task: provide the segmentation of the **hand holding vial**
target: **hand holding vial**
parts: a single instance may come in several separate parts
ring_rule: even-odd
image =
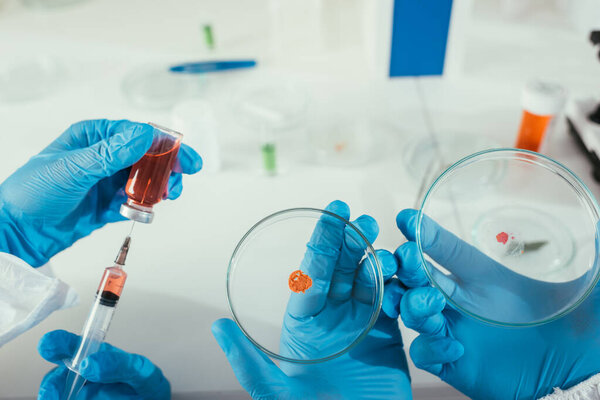
[[[0,250],[17,256],[35,267],[45,264],[54,255],[106,224],[123,220],[118,208],[127,200],[124,188],[129,176],[128,168],[138,162],[151,147],[153,142],[153,129],[150,125],[128,121],[91,120],[75,123],[39,154],[33,157],[0,185],[0,220],[4,229],[0,231]],[[179,149],[175,171],[168,176],[168,198],[175,199],[182,193],[182,174],[194,174],[202,168],[202,159],[192,148],[182,144]]]

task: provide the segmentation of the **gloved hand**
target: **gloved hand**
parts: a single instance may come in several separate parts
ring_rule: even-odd
[[[410,399],[412,395],[407,364],[397,320],[381,313],[373,328],[361,342],[347,353],[337,358],[317,364],[303,364],[280,362],[280,368],[247,339],[233,321],[226,319],[216,321],[213,325],[213,334],[226,355],[240,383],[254,399],[364,399]],[[338,340],[345,343],[345,338],[330,337],[332,326],[343,324],[352,328],[352,324],[364,322],[361,309],[366,306],[363,298],[368,281],[360,263],[364,249],[356,247],[356,234],[338,220],[330,216],[323,216],[317,224],[307,248],[301,269],[313,278],[313,287],[304,294],[292,294],[283,323],[281,342],[281,352],[285,355],[296,354],[305,359],[323,357],[319,350],[331,346],[338,349]],[[371,242],[377,237],[378,227],[374,219],[368,216],[361,216],[353,222]],[[389,280],[397,267],[393,254],[379,250],[377,254],[382,264],[385,281]],[[345,203],[337,201],[330,204],[326,209],[348,220],[351,212]],[[311,323],[302,324],[303,318]]]
[[[539,398],[552,392],[555,386],[566,390],[600,371],[600,336],[597,331],[600,324],[600,291],[597,286],[586,300],[572,312],[554,321],[541,326],[521,328],[508,328],[486,324],[459,312],[448,304],[440,291],[429,286],[415,240],[417,211],[405,210],[398,214],[397,225],[409,241],[398,248],[395,254],[400,266],[397,274],[402,284],[412,288],[401,296],[389,291],[385,302],[399,304],[401,317],[406,326],[421,334],[411,345],[410,354],[416,366],[438,376],[443,380],[473,399]],[[470,246],[429,220],[423,243],[428,254],[448,270],[464,275],[453,282],[448,280],[441,284],[452,285],[445,288],[459,291],[480,278],[486,279],[494,297],[494,273],[499,273],[499,265],[488,264],[484,269],[490,274],[487,278],[477,272],[481,255],[476,255]],[[535,290],[521,300],[526,313],[536,313],[554,299],[537,295]],[[507,294],[505,308],[519,304]],[[491,302],[481,307],[503,307],[502,298],[498,296],[499,305]],[[514,285],[525,284],[524,277],[515,278]],[[456,292],[453,296],[467,296]],[[456,260],[463,260],[462,267]],[[444,259],[449,253],[453,256]]]
[[[127,353],[107,343],[103,343],[98,352],[91,355],[81,363],[81,374],[87,381],[77,398],[81,399],[108,400],[132,399],[149,400],[163,400],[171,398],[171,391],[169,382],[163,375],[161,370],[145,357],[140,355]],[[57,330],[45,334],[41,339],[38,345],[38,351],[45,360],[60,365],[45,376],[41,384],[37,400],[58,400],[62,398],[68,369],[64,365],[63,360],[72,358],[79,345],[79,336],[62,330]]]
[[[120,205],[127,199],[123,189],[129,174],[128,168],[141,158],[151,145],[153,138],[153,130],[149,125],[127,121],[92,120],[79,122],[73,125],[38,155],[33,157],[0,185],[0,250],[17,256],[35,267],[45,264],[51,257],[107,223],[125,219],[119,214]],[[170,177],[168,198],[175,200],[182,192],[181,173],[192,174],[201,170],[202,160],[192,148],[182,144],[179,153],[177,170]]]

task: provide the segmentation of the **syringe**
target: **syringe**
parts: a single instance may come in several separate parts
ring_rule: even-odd
[[[90,355],[98,351],[105,338],[117,304],[122,292],[127,276],[123,268],[130,245],[131,237],[127,235],[116,258],[114,266],[106,268],[96,294],[96,299],[92,307],[83,329],[79,347],[72,359],[64,361],[69,370],[67,376],[65,388],[62,398],[67,400],[76,399],[86,380],[79,374],[81,362]]]

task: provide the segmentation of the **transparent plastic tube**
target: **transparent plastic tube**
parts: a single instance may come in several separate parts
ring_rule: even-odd
[[[83,331],[80,345],[74,357],[70,361],[65,361],[65,365],[69,368],[65,388],[64,399],[75,399],[79,393],[86,380],[79,374],[81,362],[90,355],[96,353],[99,349],[104,340],[114,313],[115,307],[102,305],[99,297],[98,297],[89,315]]]
[[[122,268],[129,248],[130,238],[127,237],[117,257],[116,265],[105,269],[103,276],[97,291],[96,298],[83,329],[79,346],[73,357],[69,360],[64,361],[69,370],[66,381],[65,390],[62,398],[67,400],[76,399],[86,381],[80,374],[81,363],[89,356],[97,352],[104,340],[107,333],[118,302],[120,298],[127,276],[126,272]]]

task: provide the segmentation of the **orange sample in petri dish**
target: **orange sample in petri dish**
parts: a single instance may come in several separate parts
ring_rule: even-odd
[[[312,286],[312,279],[306,274],[305,274],[300,270],[296,270],[291,273],[288,280],[289,289],[296,293],[303,293],[307,290]]]
[[[149,150],[137,163],[133,165],[125,189],[128,199],[126,203],[122,205],[120,213],[124,216],[135,221],[146,223],[151,223],[153,215],[152,207],[166,197],[168,181],[175,164],[183,135],[170,129],[151,124],[154,128],[154,140]]]

